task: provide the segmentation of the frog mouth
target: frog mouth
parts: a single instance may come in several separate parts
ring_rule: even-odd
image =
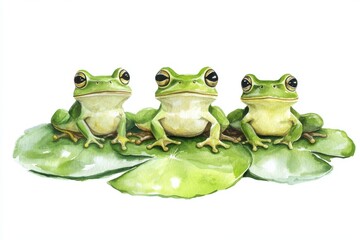
[[[262,101],[270,101],[287,102],[294,102],[298,101],[298,98],[285,98],[269,96],[265,96],[263,97],[253,97],[245,98],[247,97],[242,97],[241,100],[245,102]]]
[[[74,98],[85,97],[99,96],[116,95],[130,96],[131,94],[130,92],[124,91],[99,91],[101,92],[89,93],[83,94],[75,96],[74,97]]]
[[[212,98],[216,98],[217,96],[217,94],[204,93],[189,91],[183,91],[179,92],[173,92],[160,95],[156,96],[156,98],[162,98],[174,96],[203,96]]]

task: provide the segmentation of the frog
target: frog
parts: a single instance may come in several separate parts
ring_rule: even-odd
[[[277,80],[260,80],[253,74],[248,74],[242,79],[241,84],[243,92],[241,96],[241,101],[247,105],[245,109],[236,109],[227,115],[231,127],[242,132],[246,139],[243,143],[252,145],[252,151],[257,151],[258,147],[267,149],[271,139],[265,136],[278,137],[272,144],[283,144],[287,145],[289,149],[293,149],[293,143],[303,137],[308,140],[312,144],[316,142],[315,137],[326,137],[326,135],[318,132],[323,126],[323,120],[320,115],[314,113],[300,114],[292,107],[298,100],[298,94],[296,90],[298,85],[298,81],[292,74],[285,74]]]
[[[216,88],[218,81],[218,75],[211,67],[204,67],[196,74],[179,74],[169,67],[165,67],[160,69],[155,77],[157,88],[155,95],[156,99],[160,102],[160,108],[145,108],[134,114],[128,116],[142,132],[139,134],[129,132],[129,136],[135,136],[139,138],[135,144],[141,144],[144,140],[155,138],[155,141],[147,146],[147,149],[151,149],[156,146],[160,147],[164,152],[169,150],[168,144],[180,145],[182,141],[174,140],[168,136],[189,138],[203,135],[208,133],[207,138],[203,141],[196,144],[199,149],[205,146],[210,146],[213,153],[219,152],[218,147],[220,146],[226,149],[231,146],[221,140],[226,140],[236,142],[236,139],[229,136],[224,135],[223,131],[229,126],[229,122],[225,114],[221,108],[212,105],[218,95]]]
[[[73,95],[76,101],[69,110],[59,109],[54,113],[51,119],[51,123],[54,128],[62,133],[61,134],[52,136],[55,141],[63,137],[68,137],[75,143],[83,136],[86,140],[83,147],[88,148],[90,144],[96,144],[100,149],[104,147],[105,138],[109,136],[115,136],[110,143],[115,144],[120,144],[122,150],[126,150],[126,143],[132,142],[126,135],[126,115],[123,109],[123,104],[131,95],[132,91],[128,84],[130,80],[130,75],[124,68],[116,68],[111,76],[94,76],[85,70],[80,70],[76,72],[74,79],[75,88]]]

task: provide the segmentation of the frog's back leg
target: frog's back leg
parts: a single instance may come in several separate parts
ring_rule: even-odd
[[[58,109],[53,115],[51,119],[51,123],[54,128],[59,131],[63,133],[61,134],[52,136],[54,140],[57,140],[63,137],[70,137],[71,141],[77,142],[82,135],[81,134],[78,129],[78,128],[74,119],[67,110],[62,109]]]
[[[244,108],[246,109],[237,109],[233,111],[227,115],[227,120],[228,118],[231,127],[240,131],[242,131],[241,126],[241,121],[245,116],[248,112],[248,107]]]
[[[210,112],[215,118],[219,123],[221,127],[221,132],[223,132],[229,125],[229,120],[227,118],[225,114],[221,108],[217,106],[211,106],[210,104],[209,110]]]
[[[151,131],[151,122],[157,114],[159,110],[158,109],[150,108],[146,108],[141,110],[132,116],[136,126],[143,130],[147,131]]]
[[[314,137],[326,137],[326,134],[315,132],[321,129],[323,125],[323,120],[319,114],[314,113],[300,114],[292,108],[291,111],[299,120],[302,124],[303,128],[303,132],[302,136],[307,139],[311,143],[315,143],[315,141]]]
[[[143,141],[154,138],[153,134],[151,132],[151,120],[155,117],[158,112],[158,109],[150,108],[146,108],[141,110],[135,114],[127,112],[126,114],[127,120],[129,124],[127,129],[131,129],[135,126],[142,130],[141,132],[129,132],[128,131],[127,136],[134,136],[138,138],[135,142],[137,144],[141,144]]]

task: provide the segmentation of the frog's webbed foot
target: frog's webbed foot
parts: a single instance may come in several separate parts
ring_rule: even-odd
[[[59,134],[54,134],[53,136],[53,140],[56,141],[60,139],[60,138],[69,137],[72,141],[76,143],[82,136],[80,135],[74,134],[76,133],[67,132],[63,132]]]
[[[314,137],[319,137],[326,138],[327,136],[328,135],[316,132],[305,132],[301,135],[311,143],[314,144],[316,141]]]
[[[271,139],[267,139],[257,138],[255,139],[253,139],[242,142],[242,144],[247,144],[247,143],[251,145],[252,145],[252,151],[257,151],[258,149],[258,147],[262,147],[266,149],[268,148],[268,145],[264,144],[265,143],[271,143]]]
[[[149,139],[153,139],[154,137],[152,133],[148,131],[142,131],[140,132],[135,133],[131,132],[129,132],[125,135],[128,137],[133,136],[138,138],[139,139],[135,140],[135,144],[139,145],[140,144],[144,141]]]
[[[112,140],[111,143],[113,144],[120,143],[121,147],[122,150],[126,150],[127,149],[126,147],[126,143],[130,142],[133,143],[136,141],[132,139],[128,139],[127,137],[117,135],[117,137]]]
[[[178,145],[182,143],[180,141],[176,141],[168,138],[166,137],[163,138],[161,138],[154,142],[154,143],[147,145],[147,149],[149,149],[149,150],[156,146],[158,146],[162,147],[163,151],[167,151],[170,149],[166,146],[170,144],[176,144]]]
[[[91,143],[95,143],[96,144],[101,148],[103,148],[104,147],[102,143],[99,142],[105,142],[105,139],[104,138],[100,138],[95,136],[90,136],[86,141],[84,145],[85,148],[88,148]]]
[[[217,146],[221,146],[227,149],[228,147],[229,149],[230,145],[224,143],[218,139],[217,138],[209,137],[204,141],[196,144],[196,145],[198,148],[202,148],[203,146],[208,145],[212,148],[212,152],[216,153],[220,151],[219,150],[218,151]]]
[[[292,142],[294,142],[290,140],[286,137],[284,137],[279,139],[278,139],[274,141],[274,144],[283,144],[287,145],[290,150],[294,149],[293,148]]]

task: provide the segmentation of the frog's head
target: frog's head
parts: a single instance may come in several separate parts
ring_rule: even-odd
[[[192,75],[183,75],[177,74],[172,68],[166,67],[160,70],[156,75],[155,79],[158,85],[158,88],[155,94],[156,98],[161,98],[168,97],[176,95],[190,95],[195,97],[199,97],[216,98],[217,94],[215,87],[218,81],[218,77],[215,71],[209,67],[205,67],[200,70],[198,74]]]
[[[76,74],[74,78],[74,82],[76,87],[74,91],[74,96],[76,99],[85,97],[105,95],[118,95],[130,97],[131,93],[131,89],[128,85],[130,78],[129,73],[125,70],[121,68],[117,68],[111,76],[95,76],[91,75],[88,71],[84,70],[79,70]]]
[[[278,80],[273,81],[263,80],[259,80],[255,75],[251,74],[247,74],[242,80],[241,85],[242,85],[243,93],[241,97],[242,101],[247,104],[252,103],[256,101],[271,101],[282,102],[295,103],[298,99],[298,95],[296,89],[298,82],[296,78],[289,74],[285,74]]]

